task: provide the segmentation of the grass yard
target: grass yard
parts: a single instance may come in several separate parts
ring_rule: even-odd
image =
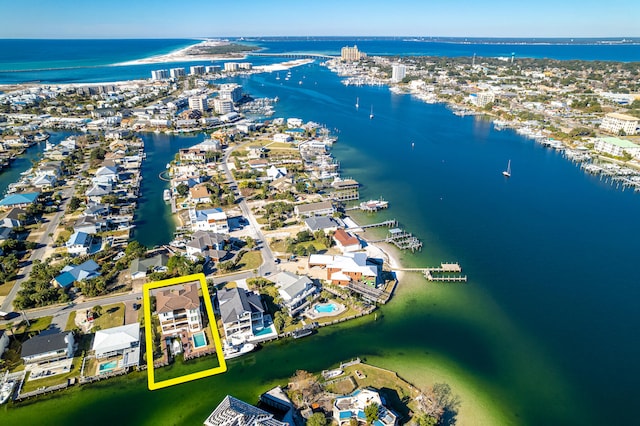
[[[258,268],[263,262],[261,254],[259,251],[248,251],[239,259],[237,264],[236,271],[247,270],[253,270]]]
[[[0,296],[7,296],[13,287],[15,283],[15,280],[13,280],[5,283],[1,283],[0,286]]]
[[[117,303],[117,304],[102,306],[102,312],[100,316],[93,321],[93,327],[95,330],[98,326],[100,330],[104,330],[110,328],[124,325],[124,310],[125,308],[123,303]]]
[[[72,311],[69,316],[67,323],[64,330],[67,331],[69,331],[75,328],[76,326],[75,322],[77,311]]]

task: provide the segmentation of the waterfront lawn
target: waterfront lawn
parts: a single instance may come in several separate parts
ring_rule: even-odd
[[[112,305],[102,306],[102,312],[93,322],[93,326],[92,330],[104,330],[110,328],[121,326],[124,324],[124,303],[118,303]]]
[[[170,365],[158,368],[154,368],[154,374],[156,383],[167,380],[184,376],[186,375],[203,371],[218,367],[219,365],[216,354],[209,355],[194,359],[192,359],[184,362],[182,354],[178,354]]]
[[[351,307],[347,307],[347,309],[342,313],[338,315],[327,317],[321,317],[316,319],[316,320],[319,324],[323,324],[330,323],[337,320],[341,320],[348,317],[359,314],[361,312]]]
[[[259,251],[247,251],[238,261],[236,267],[236,271],[249,270],[253,270],[258,268],[263,262],[261,254]]]

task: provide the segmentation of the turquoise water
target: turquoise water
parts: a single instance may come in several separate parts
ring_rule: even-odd
[[[99,368],[99,372],[101,373],[105,373],[116,368],[118,364],[118,361],[116,360],[106,363],[100,364]]]
[[[316,312],[323,313],[330,313],[336,310],[336,306],[332,303],[327,303],[329,304],[316,304],[314,308]]]
[[[196,349],[207,345],[206,337],[204,332],[199,332],[201,333],[194,334],[192,337],[194,342],[194,346]]]

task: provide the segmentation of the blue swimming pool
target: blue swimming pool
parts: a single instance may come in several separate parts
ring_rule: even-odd
[[[199,332],[201,333],[194,334],[192,337],[194,344],[194,348],[197,349],[203,347],[207,345],[206,337],[204,332]]]
[[[254,328],[254,336],[259,337],[259,336],[263,336],[271,333],[275,333],[275,327],[274,325],[270,325],[270,326],[262,328],[261,330],[257,331]]]
[[[118,366],[118,362],[117,360],[113,360],[99,365],[99,373],[105,373],[116,368]]]
[[[328,303],[324,304],[316,304],[314,308],[316,312],[321,313],[330,313],[336,311],[337,309],[336,305],[333,303]]]

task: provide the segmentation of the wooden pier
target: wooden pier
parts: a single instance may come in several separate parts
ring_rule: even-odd
[[[400,228],[391,228],[386,238],[380,240],[370,241],[370,243],[374,243],[385,242],[390,243],[403,250],[408,249],[413,251],[421,249],[423,244],[418,238]],[[393,221],[397,224],[397,222]]]
[[[398,222],[394,219],[390,219],[392,220],[388,220],[381,222],[373,224],[359,226],[363,229],[378,227],[387,227],[392,228],[390,227],[398,226]]]
[[[455,273],[459,274],[463,271],[458,262],[452,263],[446,263],[442,262],[439,267],[415,268],[393,268],[394,271],[418,272],[422,273],[429,282],[467,282],[467,275],[448,275]],[[447,274],[445,275],[439,275],[441,274]]]

